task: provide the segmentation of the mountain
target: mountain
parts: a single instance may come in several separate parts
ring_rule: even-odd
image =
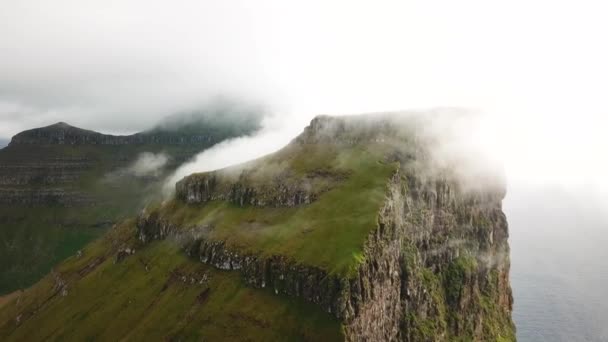
[[[72,254],[117,222],[133,215],[148,202],[159,196],[163,180],[172,171],[199,152],[223,140],[250,133],[260,128],[259,116],[253,115],[239,125],[207,119],[206,112],[190,116],[186,126],[166,128],[164,124],[137,134],[122,136],[104,134],[72,126],[63,122],[22,132],[14,136],[8,146],[0,150],[0,244],[0,294],[29,286],[49,271],[54,264]]]
[[[444,153],[441,132],[434,129],[438,117],[393,113],[343,117],[319,116],[287,146],[277,152],[248,163],[186,177],[177,184],[175,199],[148,207],[137,216],[114,226],[109,232],[57,266],[49,275],[27,290],[13,294],[0,305],[0,336],[4,340],[133,340],[340,341],[514,341],[514,327],[511,319],[512,297],[509,282],[509,254],[507,220],[501,208],[505,190],[502,175],[493,168],[478,167],[469,154]]]

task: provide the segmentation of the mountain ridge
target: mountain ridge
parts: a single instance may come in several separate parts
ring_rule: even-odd
[[[140,144],[173,144],[177,145],[190,144],[204,144],[214,140],[213,134],[210,133],[206,134],[182,134],[178,131],[166,130],[159,127],[128,135],[116,135],[100,133],[95,131],[81,128],[70,125],[64,122],[59,122],[54,124],[42,127],[26,130],[19,133],[12,137],[8,146],[21,145],[43,145],[47,144],[66,145],[117,145]]]
[[[169,173],[201,151],[225,139],[251,133],[259,128],[260,123],[252,119],[240,125],[219,121],[206,125],[207,120],[192,116],[186,128],[162,128],[160,124],[142,132],[125,136],[114,136],[72,126],[64,122],[24,131],[15,135],[10,144],[0,150],[0,243],[9,247],[0,249],[0,294],[30,285],[49,270],[53,264],[72,254],[90,240],[100,235],[113,224],[135,213],[146,203],[160,196],[163,180]],[[129,171],[140,164],[155,168],[147,174]],[[161,160],[160,164],[148,165],[149,158]]]

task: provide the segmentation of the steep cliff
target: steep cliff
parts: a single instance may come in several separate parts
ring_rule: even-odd
[[[317,117],[301,135],[280,151],[252,162],[208,173],[190,175],[176,185],[176,199],[142,212],[135,222],[122,228],[124,236],[102,252],[85,251],[91,260],[112,259],[114,264],[105,271],[123,280],[121,288],[134,281],[122,264],[163,244],[181,249],[192,267],[235,275],[251,290],[252,301],[268,294],[280,301],[294,301],[292,305],[305,305],[318,321],[310,326],[305,320],[295,323],[294,332],[315,329],[319,321],[330,322],[321,335],[298,337],[304,340],[395,341],[514,340],[514,327],[511,320],[512,298],[508,279],[509,265],[508,228],[500,204],[505,194],[501,174],[453,154],[436,153],[451,139],[444,140],[440,130],[430,129],[442,118],[414,115],[387,114],[349,117]],[[48,322],[49,317],[38,313],[64,310],[65,304],[54,296],[49,303],[39,298],[36,305],[13,302],[0,309],[0,334],[10,338],[27,338],[27,328]],[[54,280],[55,293],[62,295],[61,288],[79,287],[77,297],[94,290],[83,284],[89,275],[79,275],[70,258],[59,273],[63,280],[60,285]],[[179,338],[197,337],[212,338],[207,328],[222,322],[222,314],[237,315],[237,308],[225,308],[220,315],[214,307],[201,307],[200,314],[210,318],[195,331],[180,331]],[[279,331],[272,340],[294,340],[281,332],[290,324],[291,315],[284,321],[259,313],[256,322],[270,331]],[[256,332],[246,336],[229,335],[229,328],[218,338],[242,340],[266,340]],[[155,306],[134,322],[167,313],[162,307]],[[24,303],[38,297],[41,285],[22,295]],[[93,308],[70,309],[72,315],[82,315]],[[63,330],[47,335],[56,338],[71,335]],[[219,287],[212,292],[216,296],[230,296]],[[149,326],[142,334],[157,337]],[[184,305],[178,312],[187,312],[191,304]],[[151,298],[140,298],[148,308]],[[119,314],[121,309],[113,306],[112,312]]]

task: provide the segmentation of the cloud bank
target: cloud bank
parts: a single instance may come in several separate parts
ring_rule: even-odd
[[[78,126],[113,133],[127,133],[147,128],[168,114],[196,109],[218,94],[263,103],[275,115],[297,124],[316,114],[336,114],[439,107],[469,107],[489,114],[479,142],[505,160],[510,178],[533,182],[606,183],[608,135],[604,134],[608,109],[602,89],[608,74],[608,50],[602,42],[608,26],[602,15],[607,5],[594,1],[511,1],[507,3],[467,0],[456,3],[437,0],[360,2],[344,1],[220,1],[92,1],[61,0],[48,2],[26,0],[3,3],[0,19],[0,138],[7,138],[24,129],[65,121]],[[250,143],[251,157],[259,154]]]
[[[262,128],[253,134],[227,140],[216,145],[200,153],[190,161],[182,165],[170,176],[167,179],[164,186],[164,191],[166,196],[170,196],[174,191],[175,183],[192,173],[210,171],[245,162],[265,155],[276,151],[283,147],[293,138],[301,132],[306,123],[306,119],[301,118],[289,118],[282,116],[268,116],[262,123]]]

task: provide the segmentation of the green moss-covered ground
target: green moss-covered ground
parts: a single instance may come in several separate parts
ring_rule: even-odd
[[[133,245],[134,228],[131,222],[113,230],[103,238],[87,246],[80,257],[73,256],[55,268],[53,273],[0,308],[0,340],[7,341],[39,340],[52,341],[176,340],[291,341],[332,341],[341,339],[341,325],[318,307],[296,299],[273,295],[270,291],[246,287],[238,272],[219,271],[188,258],[169,241],[154,242],[138,249],[136,253],[119,262],[114,261],[116,248],[122,244]],[[57,283],[57,276],[67,285],[65,297]]]
[[[163,217],[184,228],[199,226],[212,227],[206,233],[208,239],[225,242],[232,248],[249,253],[286,256],[300,263],[317,266],[336,274],[347,275],[354,271],[362,260],[364,244],[370,232],[377,227],[378,213],[385,200],[388,181],[397,168],[396,163],[386,162],[384,152],[380,147],[371,144],[367,146],[342,147],[338,150],[335,145],[319,145],[288,148],[263,161],[266,166],[275,163],[286,167],[293,173],[303,175],[321,168],[347,175],[311,204],[292,208],[278,208],[246,206],[242,207],[223,201],[215,201],[200,205],[188,205],[176,200],[160,208]]]

